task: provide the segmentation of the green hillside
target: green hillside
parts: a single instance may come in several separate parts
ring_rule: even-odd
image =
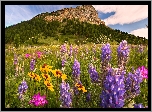
[[[85,22],[81,22],[77,19],[71,19],[73,20],[65,19],[62,22],[56,21],[49,22],[44,20],[44,17],[48,16],[46,15],[51,15],[56,13],[49,13],[47,12],[45,13],[40,14],[28,21],[24,21],[15,25],[10,26],[5,28],[5,44],[14,44],[18,46],[18,45],[23,44],[38,44],[42,43],[43,45],[42,41],[43,39],[43,41],[49,38],[52,40],[62,43],[66,41],[70,43],[82,44],[85,43],[92,42],[98,44],[109,41],[112,42],[116,42],[120,43],[123,40],[128,40],[126,41],[130,44],[136,44],[134,45],[141,44],[146,45],[148,44],[148,40],[144,37],[140,37],[129,34],[127,32],[123,32],[119,30],[114,30],[104,25],[100,24],[101,25],[92,24]]]

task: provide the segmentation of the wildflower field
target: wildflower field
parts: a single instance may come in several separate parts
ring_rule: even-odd
[[[134,46],[128,45],[126,41],[122,41],[119,45],[112,45],[108,44],[98,45],[93,44],[79,45],[70,45],[66,44],[60,45],[38,46],[29,47],[21,46],[17,49],[12,46],[6,46],[5,53],[5,107],[8,108],[147,108],[148,106],[148,46]]]

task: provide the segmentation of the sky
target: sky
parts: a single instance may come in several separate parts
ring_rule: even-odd
[[[106,25],[113,29],[118,29],[120,30],[136,36],[144,37],[148,39],[148,28],[145,26],[148,25],[148,5],[93,5],[93,6],[96,10],[98,13],[98,17],[105,22]],[[8,26],[19,23],[22,21],[26,21],[31,19],[35,16],[41,13],[50,12],[58,10],[65,8],[70,8],[70,7],[74,8],[78,6],[79,5],[5,5],[5,27]]]

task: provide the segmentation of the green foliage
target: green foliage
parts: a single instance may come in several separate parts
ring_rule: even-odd
[[[72,35],[76,37],[76,42],[79,40],[82,43],[80,44],[85,43],[90,42],[94,43],[99,44],[107,42],[116,42],[120,43],[123,40],[127,40],[129,44],[142,44],[146,45],[148,44],[148,40],[144,38],[135,36],[119,30],[114,30],[106,26],[101,24],[101,25],[92,24],[85,22],[81,22],[77,19],[71,19],[73,20],[65,19],[61,22],[58,21],[46,22],[44,19],[45,16],[55,14],[53,13],[43,13],[45,14],[41,14],[34,18],[28,21],[24,21],[16,25],[13,25],[9,27],[5,28],[5,43],[8,44],[12,43],[16,44],[18,42],[15,42],[16,40],[21,42],[19,43],[22,44],[28,43],[29,38],[32,38],[32,43],[29,40],[29,44],[34,44],[38,44],[38,40],[44,36],[44,40],[45,39],[49,37],[53,38],[62,42],[65,41],[73,41],[73,38],[68,38],[67,35]],[[63,36],[67,38],[64,39],[58,39]],[[38,34],[43,34],[40,36],[38,36]],[[21,38],[17,40],[17,38],[19,37]],[[17,34],[19,36],[17,37],[16,36]],[[76,43],[78,44],[79,44],[81,43]]]
[[[17,49],[20,45],[21,43],[20,35],[18,34],[16,34],[14,38],[14,45]]]
[[[38,82],[30,81],[30,79],[27,73],[30,72],[30,59],[27,59],[23,56],[27,53],[31,54],[37,51],[46,52],[47,52],[43,57],[42,59],[36,59],[36,66],[34,66],[38,69],[34,72],[41,76],[40,67],[40,65],[42,65],[45,63],[53,66],[53,69],[59,69],[63,71],[67,76],[69,78],[65,81],[70,84],[70,88],[74,87],[73,86],[72,68],[74,60],[74,57],[68,58],[67,57],[67,62],[63,70],[61,64],[61,58],[59,54],[60,50],[60,46],[57,46],[57,41],[52,40],[53,36],[52,38],[48,37],[46,41],[40,40],[39,39],[39,43],[41,43],[49,41],[52,45],[47,46],[43,46],[29,47],[21,46],[17,48],[17,49],[12,50],[8,50],[8,48],[12,48],[13,46],[6,45],[5,60],[5,93],[5,106],[11,108],[19,108],[23,106],[25,107],[23,108],[34,108],[28,104],[31,95],[41,92],[41,96],[46,94],[46,88],[42,80],[39,84]],[[101,44],[97,44],[96,51],[94,55],[92,51],[93,44],[89,43],[91,44],[85,44],[78,46],[78,51],[77,58],[80,63],[81,75],[81,81],[87,90],[87,91],[91,93],[91,100],[90,102],[86,102],[86,95],[85,93],[80,95],[79,98],[74,97],[73,102],[73,103],[74,108],[77,101],[78,103],[78,108],[99,108],[100,99],[100,95],[102,90],[101,86],[91,83],[90,78],[90,76],[88,72],[88,65],[92,62],[96,68],[97,72],[101,75],[101,58],[100,60],[101,52]],[[127,73],[130,72],[132,67],[137,68],[140,66],[145,66],[146,68],[148,67],[147,62],[148,62],[147,58],[148,56],[147,49],[142,53],[137,53],[136,49],[131,49],[127,66]],[[141,91],[140,95],[133,99],[134,103],[141,103],[145,106],[149,105],[148,104],[148,82],[143,82],[140,89]],[[23,103],[18,99],[18,87],[23,78],[26,80],[29,87],[26,93],[25,94],[25,99]],[[49,103],[48,108],[59,108],[59,105],[56,104],[56,96],[55,92],[48,91],[47,95],[47,99]],[[19,69],[19,76],[15,76],[15,72],[14,70],[15,66],[13,64],[14,54],[14,50],[20,57],[18,61],[19,67],[23,66],[24,70],[23,74],[21,69],[20,71]],[[116,50],[118,46],[116,45],[111,45],[112,53],[112,59],[110,63],[113,67],[117,67],[117,52]],[[76,38],[71,35],[69,35],[68,38]],[[55,83],[55,79],[52,77],[53,83],[54,85]],[[132,107],[132,102],[130,102],[128,106]],[[88,53],[86,52],[86,48],[88,48]],[[82,56],[82,53],[84,53],[84,56]],[[69,45],[68,47],[67,45],[68,49],[69,51]],[[53,75],[50,73],[51,76]],[[62,36],[61,39],[63,38]],[[33,92],[35,93],[30,93]]]

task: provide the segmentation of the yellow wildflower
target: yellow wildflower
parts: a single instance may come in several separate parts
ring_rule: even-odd
[[[40,82],[41,79],[39,75],[35,74],[35,80]]]
[[[44,83],[48,88],[49,89],[52,91],[54,91],[53,87],[55,86],[51,85],[53,84],[48,81],[44,81]]]
[[[28,75],[32,78],[34,79],[35,78],[35,74],[32,72],[28,72]]]
[[[76,82],[75,87],[77,87],[79,91],[82,90],[84,94],[85,91],[86,93],[87,91],[84,86],[81,85],[83,84],[77,83]]]
[[[51,79],[50,75],[48,74],[42,74],[42,76],[46,81],[50,81]]]
[[[47,73],[51,71],[52,68],[53,67],[46,64],[42,65],[44,66],[40,66],[40,71],[44,73],[45,71]]]
[[[51,70],[51,71],[54,75],[55,77],[62,78],[62,80],[63,80],[67,79],[67,75],[62,73],[60,70],[54,69],[56,70]]]
[[[66,79],[67,79],[67,75],[65,74],[64,73],[61,77],[63,81]]]
[[[54,75],[54,76],[59,78],[60,77],[62,76],[62,72],[60,70],[54,69],[56,70],[51,70],[51,71]]]

